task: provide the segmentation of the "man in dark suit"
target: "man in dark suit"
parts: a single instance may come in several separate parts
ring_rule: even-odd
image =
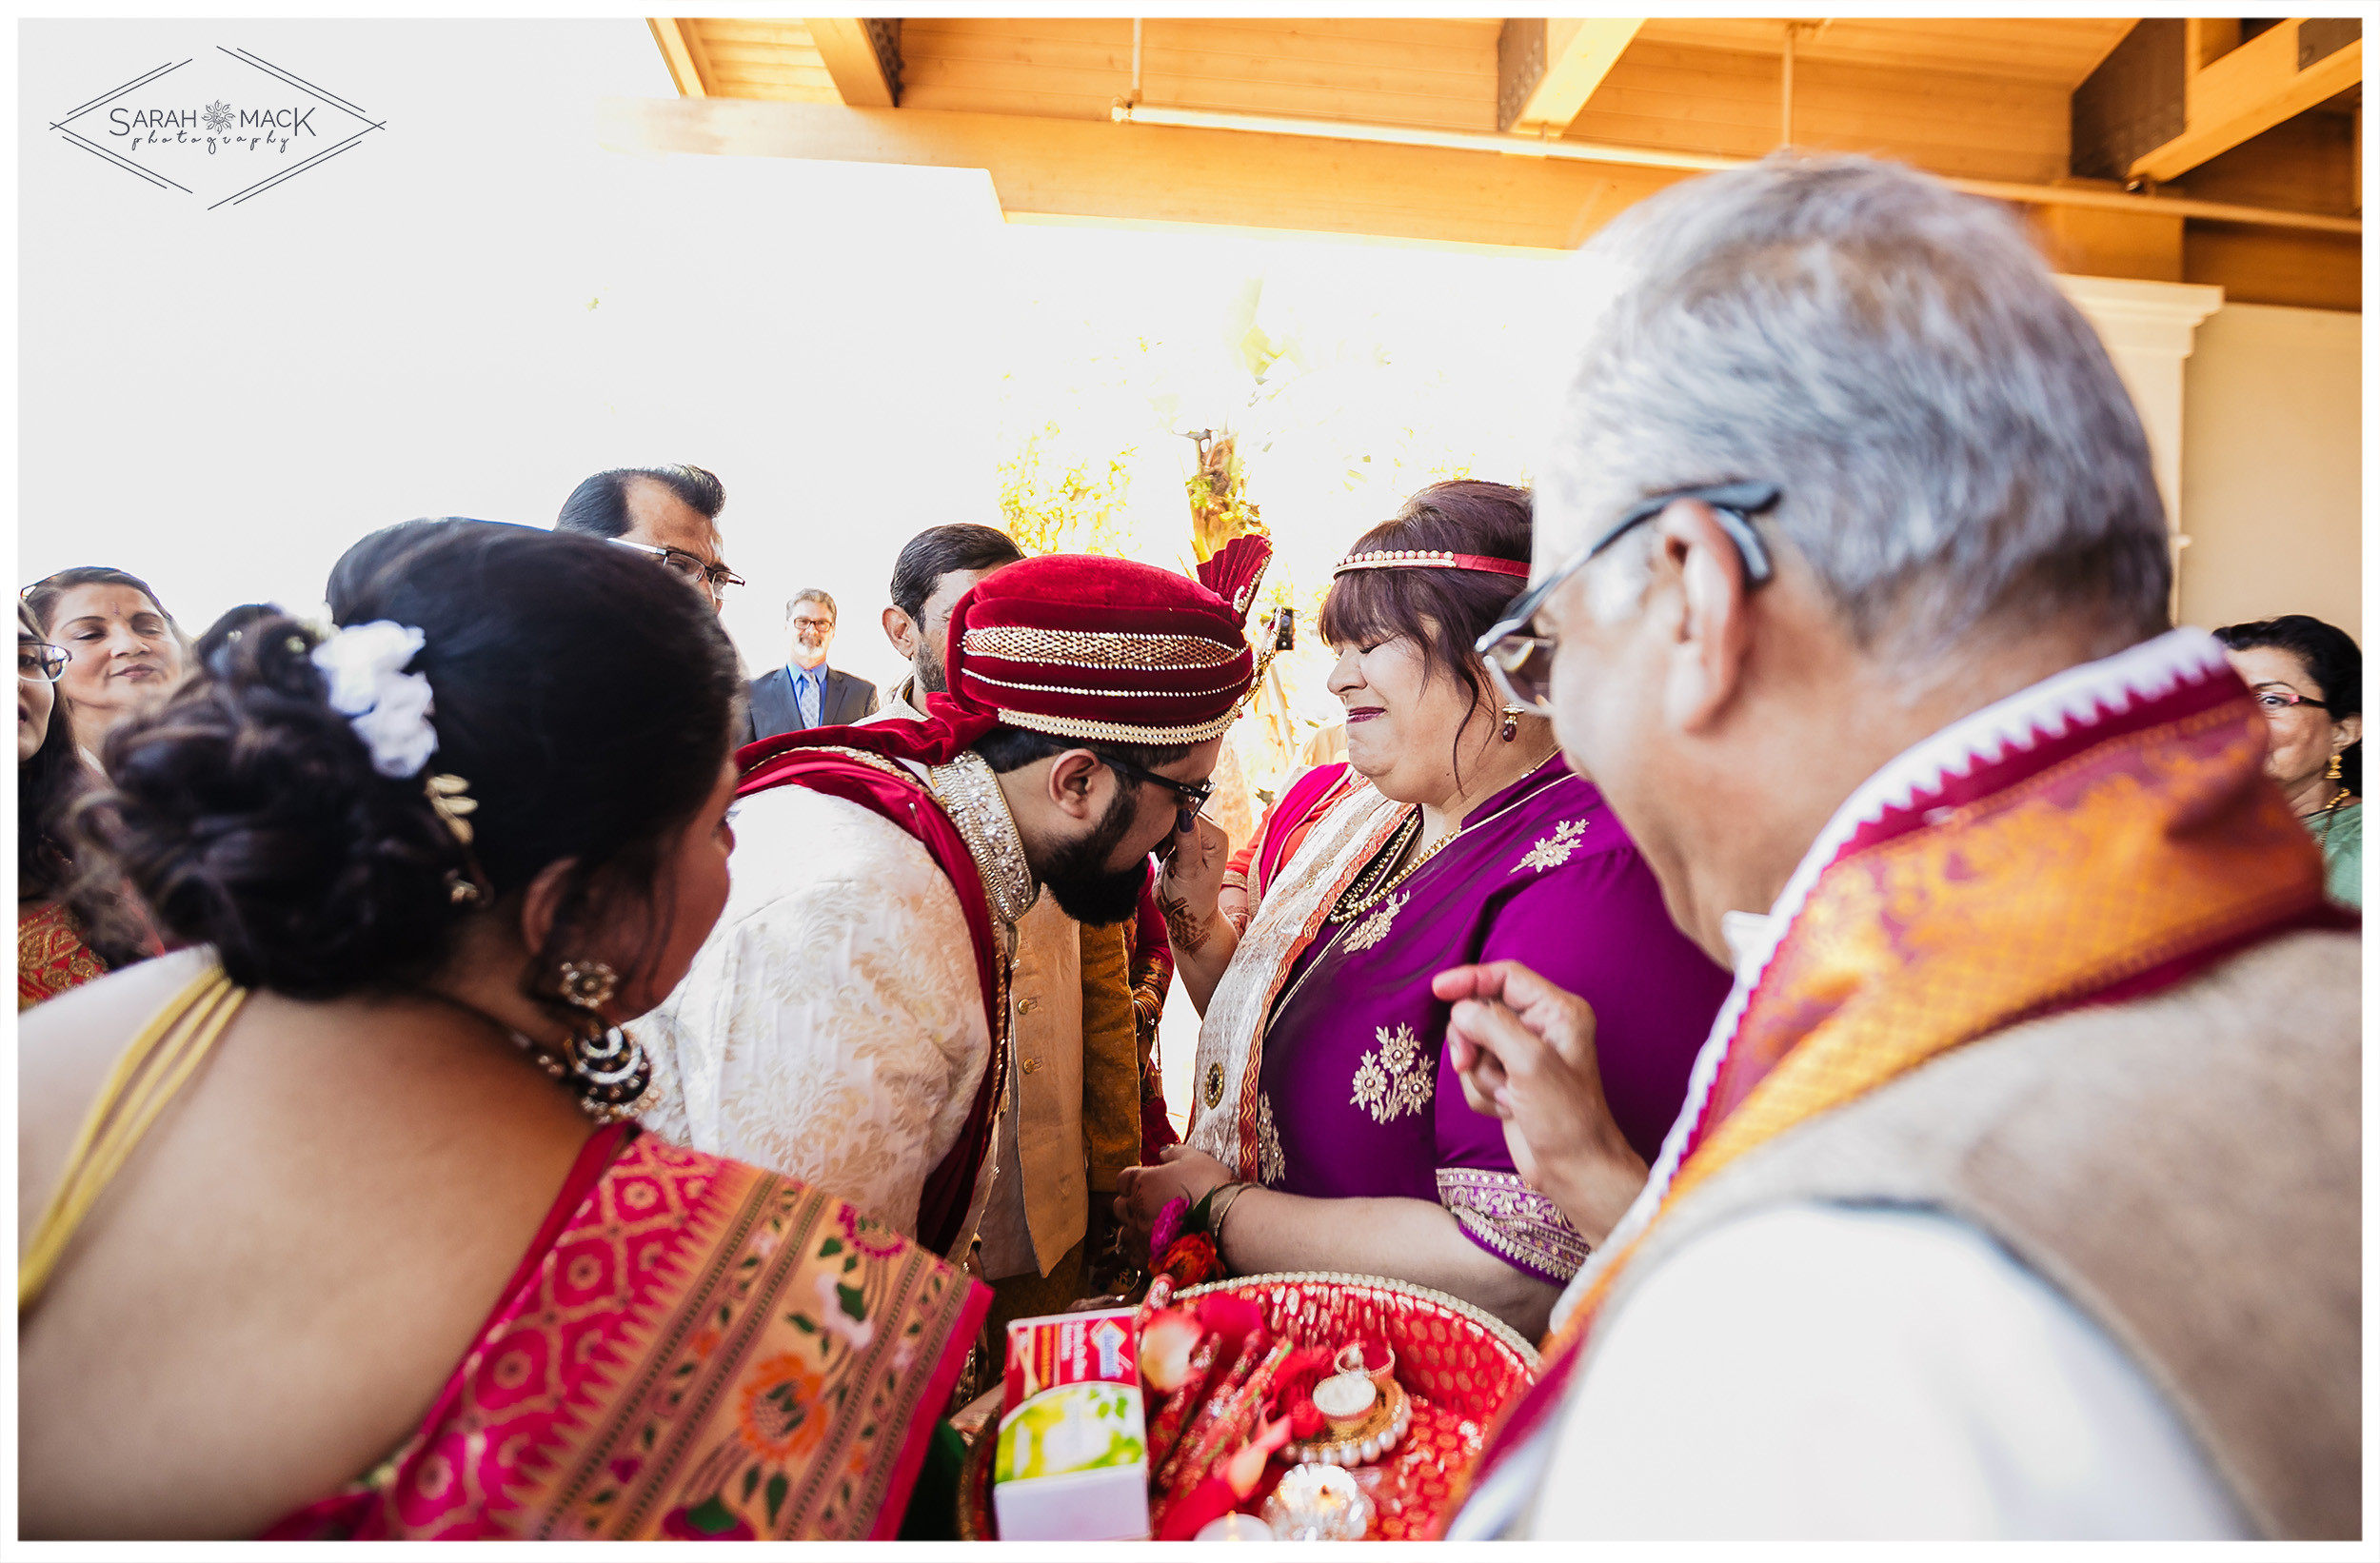
[[[852,675],[828,668],[824,662],[836,630],[837,611],[833,597],[820,588],[805,588],[787,602],[788,663],[751,682],[744,742],[822,725],[845,725],[877,712],[880,698],[874,684]]]

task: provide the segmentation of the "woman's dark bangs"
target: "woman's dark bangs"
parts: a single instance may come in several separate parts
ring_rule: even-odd
[[[1331,647],[1377,643],[1403,636],[1424,638],[1424,628],[1398,577],[1405,572],[1391,570],[1357,570],[1337,579],[1325,599],[1317,627],[1322,639]]]

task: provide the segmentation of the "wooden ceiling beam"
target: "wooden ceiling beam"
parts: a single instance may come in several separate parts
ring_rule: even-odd
[[[857,109],[830,105],[713,97],[700,100],[604,99],[598,116],[600,144],[615,151],[783,157],[987,170],[1002,211],[1019,217],[1209,226],[1556,251],[1574,249],[1616,211],[1688,174],[1683,170],[1617,167],[1433,148],[957,110]]]
[[[1507,18],[1498,38],[1497,129],[1526,134],[1559,134],[1576,118],[1643,25],[1644,18]]]
[[[712,95],[696,22],[692,19],[648,17],[648,24],[679,92],[683,97],[699,98]]]
[[[1399,143],[1354,142],[1311,135],[1148,124],[1123,125],[971,110],[852,109],[837,104],[714,97],[674,100],[606,98],[598,105],[598,141],[615,152],[750,155],[986,170],[992,195],[1008,220],[1284,232],[1478,249],[1573,250],[1622,209],[1692,172]],[[2184,281],[2246,284],[2272,273],[2253,301],[2349,309],[2360,307],[2357,223],[2295,212],[2282,217],[2331,232],[2239,226],[2277,215],[2219,204],[2127,195],[2114,188],[2063,188],[1962,180],[1969,192],[2027,205],[2059,203],[2033,223],[2034,238],[2059,265],[2171,280],[2178,234]]]
[[[806,18],[803,21],[844,104],[856,108],[892,108],[900,97],[899,20]]]
[[[2304,37],[2307,27],[2338,27],[2337,21],[2291,19],[2218,54],[2225,40],[2213,31],[2222,25],[2192,20],[2185,60],[2185,128],[2180,134],[2134,159],[2129,171],[2132,177],[2168,182],[2361,82],[2361,37],[2332,48],[2333,37]]]

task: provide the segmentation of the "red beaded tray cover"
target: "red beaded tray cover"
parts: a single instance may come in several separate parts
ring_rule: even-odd
[[[1356,1336],[1382,1337],[1396,1353],[1396,1377],[1413,1399],[1413,1426],[1402,1443],[1372,1466],[1353,1468],[1359,1484],[1374,1498],[1376,1516],[1366,1539],[1423,1539],[1434,1533],[1453,1486],[1480,1453],[1486,1426],[1505,1401],[1535,1382],[1538,1355],[1517,1332],[1485,1312],[1452,1296],[1384,1277],[1328,1273],[1284,1273],[1240,1277],[1186,1290],[1173,1299],[1178,1303],[1226,1291],[1259,1304],[1268,1329],[1302,1344],[1335,1345]],[[988,1497],[995,1426],[987,1425],[970,1452],[962,1478],[959,1511],[961,1534],[968,1539],[997,1539]],[[1152,1513],[1152,1533],[1163,1526],[1162,1503]]]

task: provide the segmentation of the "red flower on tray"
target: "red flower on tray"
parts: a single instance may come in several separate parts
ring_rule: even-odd
[[[1177,1293],[1222,1276],[1223,1269],[1214,1239],[1204,1232],[1192,1232],[1178,1237],[1157,1261],[1154,1274],[1172,1277]]]
[[[1319,1437],[1327,1421],[1312,1401],[1312,1392],[1316,1384],[1332,1371],[1333,1354],[1327,1347],[1302,1347],[1284,1360],[1275,1376],[1268,1414],[1289,1418],[1292,1436],[1302,1441]]]

